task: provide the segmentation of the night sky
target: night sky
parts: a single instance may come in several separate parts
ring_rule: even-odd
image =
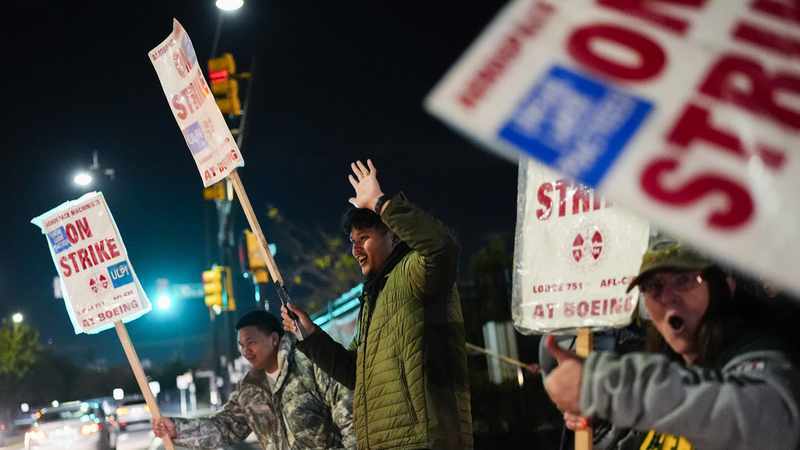
[[[165,277],[174,283],[197,282],[207,263],[207,220],[215,221],[211,203],[202,201],[200,176],[169,109],[147,53],[171,32],[173,16],[183,24],[193,41],[200,62],[208,59],[218,15],[212,0],[112,2],[103,1],[61,2],[30,0],[4,5],[4,106],[2,164],[6,203],[4,224],[5,246],[0,264],[0,317],[20,310],[41,333],[43,342],[79,361],[99,356],[115,362],[124,356],[113,330],[92,336],[74,336],[62,301],[53,299],[52,280],[56,273],[44,237],[29,219],[84,193],[70,183],[76,169],[89,166],[93,149],[98,151],[101,166],[114,168],[117,176],[94,187],[105,194],[138,276],[153,301],[156,278]],[[487,233],[514,231],[517,167],[477,148],[422,110],[422,100],[505,2],[499,1],[463,2],[330,2],[249,0],[243,9],[223,20],[219,51],[232,51],[245,71],[255,56],[257,67],[243,150],[246,166],[239,171],[257,212],[272,203],[301,225],[334,230],[353,190],[346,179],[350,160],[371,157],[379,169],[385,192],[405,191],[410,198],[455,229],[467,254],[479,247]],[[154,312],[128,325],[141,358],[199,357],[208,328],[207,311],[200,300],[181,303],[169,313]],[[246,222],[237,206],[238,227]]]

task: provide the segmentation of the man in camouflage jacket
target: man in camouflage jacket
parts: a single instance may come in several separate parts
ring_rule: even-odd
[[[242,353],[254,366],[241,382],[221,411],[208,418],[189,419],[177,418],[162,418],[154,420],[153,429],[157,436],[169,435],[178,446],[193,448],[216,448],[241,442],[253,431],[264,450],[355,448],[356,442],[352,422],[352,396],[349,390],[332,379],[301,353],[295,351],[295,338],[289,334],[281,336],[283,331],[275,317],[264,311],[253,311],[242,317],[236,327]]]

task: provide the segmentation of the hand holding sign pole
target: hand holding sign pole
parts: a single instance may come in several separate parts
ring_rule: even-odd
[[[173,20],[173,32],[148,54],[158,76],[176,121],[182,132],[200,173],[203,183],[207,187],[227,177],[231,182],[244,211],[251,229],[255,235],[282,304],[290,302],[282,277],[268,247],[268,243],[261,228],[241,180],[235,168],[245,166],[240,150],[227,125],[198,64],[195,52],[189,36],[177,20]],[[304,338],[302,330],[298,325],[300,338]]]
[[[235,191],[246,216],[251,229],[258,240],[262,258],[266,261],[267,268],[274,283],[282,305],[292,302],[291,301],[285,288],[283,279],[271,252],[268,249],[268,243],[259,223],[240,178],[236,170],[234,170],[227,176],[233,185]],[[301,340],[306,337],[303,328],[298,324],[296,315],[289,310],[290,317],[293,319],[297,331]]]
[[[51,255],[60,277],[64,302],[75,332],[93,334],[115,327],[141,391],[154,418],[160,417],[158,406],[151,392],[144,372],[124,324],[137,318],[151,310],[151,305],[128,258],[125,246],[102,193],[89,193],[74,201],[67,202],[32,220],[47,237]],[[172,442],[168,440],[164,443],[168,450],[173,450]]]
[[[116,321],[114,323],[117,333],[133,372],[138,385],[145,399],[145,401],[151,413],[153,420],[157,420],[161,417],[160,410],[156,400],[150,389],[149,383],[142,367],[138,356],[128,334],[126,327],[122,321]],[[173,444],[168,436],[164,436],[164,446],[168,450],[174,450]]]

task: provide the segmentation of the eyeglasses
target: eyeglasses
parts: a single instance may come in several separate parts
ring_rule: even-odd
[[[659,299],[666,286],[677,292],[686,292],[695,287],[700,285],[704,281],[700,272],[679,272],[655,275],[639,283],[639,291],[646,297],[653,299]]]

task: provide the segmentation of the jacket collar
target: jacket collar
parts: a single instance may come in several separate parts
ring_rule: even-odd
[[[362,303],[364,295],[372,301],[376,299],[386,283],[387,279],[394,268],[411,250],[409,246],[404,242],[401,241],[396,244],[380,271],[369,275],[365,278],[364,283],[363,294],[361,298]]]

